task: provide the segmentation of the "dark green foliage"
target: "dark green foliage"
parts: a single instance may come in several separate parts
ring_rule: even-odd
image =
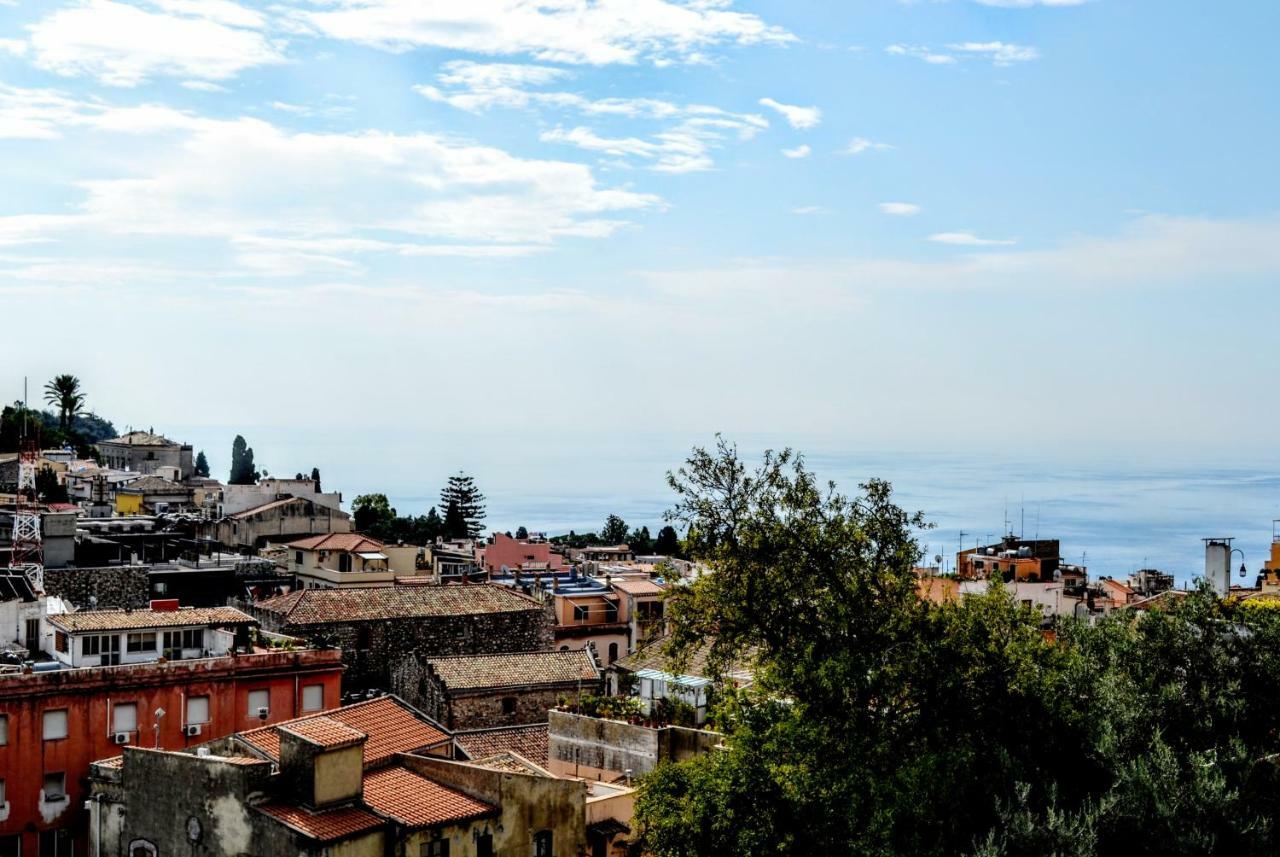
[[[446,509],[445,524],[446,534],[451,538],[479,538],[483,533],[483,522],[486,516],[485,497],[475,485],[472,477],[461,472],[449,478],[441,493],[441,505]],[[465,528],[458,528],[456,521],[451,524],[448,512],[451,505],[456,505],[457,514],[465,524]]]
[[[518,527],[515,534],[515,538],[519,540],[523,540],[528,539],[529,535],[528,530],[523,526]]]
[[[80,380],[73,375],[63,374],[57,376],[44,386],[45,402],[58,409],[58,427],[64,433],[68,432],[72,424],[73,417],[78,414],[84,404],[85,396],[80,390]]]
[[[353,523],[355,530],[387,543],[402,543],[422,546],[430,544],[442,533],[443,523],[433,506],[425,516],[398,516],[395,508],[390,506],[388,498],[383,494],[358,495],[352,503]]]
[[[210,470],[207,458],[204,451],[200,450],[197,454],[194,465],[195,476],[206,477],[210,477]]]
[[[315,467],[313,467],[310,477],[315,484],[315,489],[317,493],[322,492],[320,471]]]
[[[1204,589],[1161,611],[1116,613],[1093,624],[1064,620],[1054,641],[1042,634],[1039,617],[998,588],[955,604],[935,605],[917,598],[914,573],[921,520],[894,505],[888,484],[872,480],[850,499],[817,482],[790,451],[767,455],[761,468],[749,473],[730,445],[699,451],[670,480],[679,500],[670,517],[689,526],[692,552],[712,569],[669,595],[671,671],[707,642],[711,672],[754,652],[757,682],[748,693],[720,692],[715,722],[727,735],[724,751],[657,770],[643,781],[635,815],[646,847],[656,857],[699,854],[1042,855],[1275,854],[1280,788],[1280,612],[1221,601]]]
[[[680,541],[675,528],[669,525],[665,525],[659,531],[653,550],[657,554],[667,556],[679,556],[681,552]]]
[[[467,538],[470,533],[470,528],[455,498],[448,501],[443,522],[443,535],[448,539],[460,539]]]
[[[253,450],[241,435],[237,435],[234,439],[231,460],[231,466],[228,483],[234,485],[243,485],[256,484],[258,480],[265,473],[259,473],[255,466]]]
[[[37,496],[44,503],[68,503],[68,495],[66,486],[60,483],[56,474],[51,467],[44,466],[36,474],[35,484]]]
[[[632,531],[625,540],[635,555],[647,555],[652,553],[654,543],[647,526],[644,526],[640,528]]]
[[[600,533],[600,537],[605,545],[617,545],[626,543],[629,533],[626,522],[619,516],[610,513]]]

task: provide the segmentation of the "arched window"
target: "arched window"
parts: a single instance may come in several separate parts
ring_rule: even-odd
[[[149,841],[142,839],[137,839],[130,842],[128,853],[129,857],[158,857],[158,851],[155,845]]]

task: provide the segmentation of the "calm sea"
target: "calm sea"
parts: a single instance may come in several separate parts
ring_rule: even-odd
[[[925,512],[936,528],[920,535],[929,557],[940,554],[952,563],[963,530],[965,546],[997,538],[1006,528],[1029,537],[1059,538],[1066,559],[1086,564],[1093,573],[1121,576],[1142,567],[1158,567],[1185,581],[1203,570],[1202,537],[1235,537],[1251,580],[1270,547],[1273,518],[1280,518],[1280,461],[1166,461],[1059,456],[1054,458],[1000,454],[853,451],[829,440],[792,441],[822,479],[834,479],[847,494],[873,475],[892,481],[902,505]],[[360,493],[385,492],[401,514],[422,514],[438,500],[439,488],[448,475],[461,469],[474,476],[488,499],[490,528],[511,531],[520,526],[553,533],[597,530],[608,514],[619,514],[632,526],[647,525],[655,533],[671,500],[664,473],[680,463],[693,443],[711,443],[710,436],[639,434],[630,437],[542,432],[499,434],[402,433],[260,428],[244,430],[259,466],[280,477],[319,467],[326,490],[341,490],[348,502]],[[206,450],[215,475],[225,477],[234,430],[208,427],[167,430]],[[739,440],[746,456],[784,441],[757,437]]]

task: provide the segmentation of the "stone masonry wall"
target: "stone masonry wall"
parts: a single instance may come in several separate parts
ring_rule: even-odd
[[[149,605],[150,595],[148,567],[140,565],[122,566],[44,569],[44,582],[46,593],[68,600],[78,609],[89,609],[92,596],[96,596],[96,607],[101,608],[113,607],[135,609],[144,609]]]

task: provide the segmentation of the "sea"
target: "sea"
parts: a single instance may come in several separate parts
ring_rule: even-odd
[[[1060,540],[1063,559],[1087,566],[1092,574],[1122,577],[1141,568],[1159,568],[1186,584],[1204,571],[1203,538],[1234,538],[1233,567],[1246,566],[1241,583],[1252,583],[1268,552],[1280,514],[1280,458],[1195,454],[1017,453],[994,451],[889,451],[829,437],[797,438],[745,435],[735,439],[744,458],[753,462],[763,449],[789,445],[804,453],[808,468],[849,495],[870,477],[889,480],[902,507],[923,512],[933,527],[918,534],[926,561],[950,569],[959,548],[994,542],[1004,533]],[[655,535],[674,499],[665,475],[683,462],[692,446],[714,444],[714,435],[683,432],[612,432],[525,430],[482,433],[368,429],[190,427],[165,427],[165,432],[205,450],[215,476],[226,476],[234,433],[243,433],[255,451],[256,464],[276,477],[320,468],[324,490],[341,490],[346,505],[361,493],[385,493],[400,515],[422,514],[438,502],[440,489],[448,475],[462,471],[472,476],[487,498],[488,529],[509,532],[521,527],[550,534],[597,531],[609,514],[618,514],[632,527],[647,526]]]

